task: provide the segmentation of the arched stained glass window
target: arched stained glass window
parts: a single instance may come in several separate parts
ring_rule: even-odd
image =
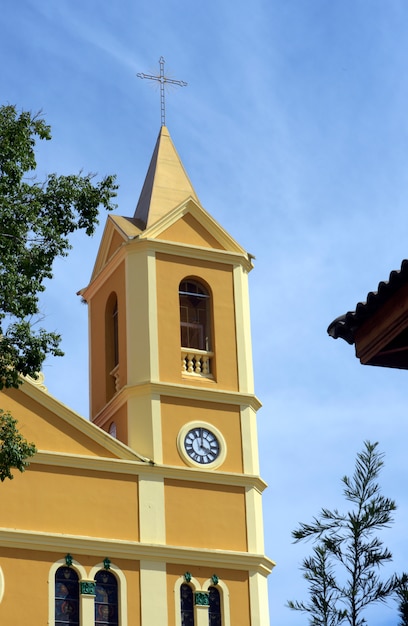
[[[209,626],[222,626],[221,613],[221,603],[220,594],[218,590],[215,586],[209,586]]]
[[[71,568],[65,566],[60,568],[56,571],[55,578],[55,626],[63,626],[67,625],[74,626],[79,626],[79,581],[77,573]]]
[[[206,288],[200,282],[190,279],[186,279],[181,282],[179,288],[180,314],[181,340],[181,346],[187,348],[209,351],[211,350],[210,321],[210,296]]]
[[[105,570],[100,570],[95,577],[96,586],[95,607],[95,624],[107,626],[118,626],[118,585],[116,577],[112,573]]]
[[[180,588],[180,594],[181,616],[181,626],[194,626],[194,602],[193,591],[191,587],[187,584],[182,584]]]

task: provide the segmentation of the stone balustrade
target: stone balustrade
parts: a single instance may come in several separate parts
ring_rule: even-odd
[[[182,374],[188,374],[204,376],[211,376],[211,360],[214,356],[214,352],[189,348],[181,348],[181,358]]]

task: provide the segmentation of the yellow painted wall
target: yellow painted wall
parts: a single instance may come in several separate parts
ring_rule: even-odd
[[[160,238],[168,241],[184,243],[190,245],[208,247],[216,249],[225,249],[190,213],[187,213],[171,226],[160,233]]]
[[[43,466],[33,463],[24,474],[16,473],[13,481],[5,481],[1,487],[0,527],[12,528],[120,539],[138,540],[139,535],[138,520],[138,494],[137,477],[93,471],[83,469]]]
[[[107,432],[109,432],[109,428],[112,422],[114,422],[116,426],[116,438],[123,443],[128,444],[128,425],[127,421],[128,417],[128,404],[123,404],[114,411],[107,414],[103,411],[95,422],[97,425]]]
[[[225,439],[227,447],[227,455],[225,461],[217,470],[232,472],[243,472],[241,437],[240,416],[239,407],[218,403],[187,400],[181,398],[161,397],[161,404],[162,434],[164,444],[163,449],[163,459],[165,464],[183,466],[187,466],[177,451],[176,441],[179,431],[187,422],[198,420],[212,424],[221,431]]]
[[[166,538],[168,544],[178,546],[182,545],[201,548],[243,551],[247,550],[245,508],[245,496],[243,488],[234,486],[218,485],[169,479],[165,479],[165,500]]]
[[[118,307],[119,341],[119,366],[121,386],[126,385],[127,375],[127,361],[126,324],[125,264],[123,261],[101,286],[99,290],[94,294],[89,303],[90,319],[90,356],[91,364],[90,373],[91,395],[91,417],[95,416],[105,405],[107,401],[106,373],[105,358],[105,316],[106,304],[111,293],[117,293]]]
[[[18,390],[11,389],[1,393],[1,401],[0,405],[3,410],[9,410],[18,421],[18,428],[26,439],[34,442],[38,450],[43,450],[73,454],[94,455],[108,457],[116,456],[104,448],[44,407],[34,400]]]
[[[126,444],[128,443],[128,417],[127,404],[121,406],[115,414],[107,421],[106,426],[106,430],[109,431],[110,422],[114,421],[116,425],[116,438],[120,441]]]
[[[162,381],[180,383],[187,385],[213,387],[236,391],[238,387],[233,280],[233,268],[225,264],[195,260],[158,253],[156,257],[159,357],[160,377]],[[204,281],[209,287],[212,294],[213,316],[213,333],[212,341],[215,354],[213,373],[215,381],[194,377],[182,376],[181,369],[179,297],[178,292],[180,283],[186,276]]]
[[[250,623],[249,582],[248,572],[219,568],[215,563],[214,568],[200,567],[190,563],[178,565],[169,564],[167,566],[168,604],[168,626],[175,626],[175,611],[180,605],[180,598],[175,596],[174,588],[176,581],[188,571],[202,586],[214,573],[227,585],[230,595],[230,608],[231,626],[239,626]]]
[[[48,625],[48,579],[51,565],[64,557],[65,553],[22,550],[10,548],[0,548],[0,561],[5,581],[5,591],[3,600],[0,604],[0,624],[10,626],[19,626],[25,624],[36,626]],[[135,626],[140,626],[140,599],[139,590],[140,586],[139,563],[134,561],[116,560],[112,559],[115,565],[120,568],[126,577],[128,593],[128,623]],[[103,554],[98,557],[90,557],[83,555],[75,555],[75,559],[86,569],[87,573],[108,555]]]

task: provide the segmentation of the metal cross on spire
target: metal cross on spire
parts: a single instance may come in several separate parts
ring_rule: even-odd
[[[164,65],[165,61],[162,55],[159,60],[160,70],[160,75],[153,75],[142,73],[137,73],[137,77],[144,79],[148,79],[156,81],[160,83],[160,89],[161,111],[161,126],[165,126],[165,85],[168,84],[182,86],[187,86],[186,82],[169,78],[164,75]]]

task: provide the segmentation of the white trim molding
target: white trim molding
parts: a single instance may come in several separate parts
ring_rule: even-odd
[[[219,579],[216,583],[211,579],[206,580],[202,586],[197,579],[190,575],[186,580],[186,574],[177,579],[174,588],[175,626],[182,626],[181,619],[180,590],[182,585],[186,584],[191,587],[193,594],[201,591],[208,594],[209,587],[213,586],[217,588],[220,594],[220,598],[222,622],[222,626],[231,626],[230,615],[229,591],[227,585]],[[194,622],[196,626],[208,626],[208,615],[209,605],[202,606],[194,604]]]
[[[127,583],[126,578],[121,569],[111,562],[110,561],[108,571],[112,573],[116,578],[118,582],[118,597],[119,619],[120,626],[128,626],[127,603]],[[89,574],[89,579],[94,580],[97,573],[105,568],[104,562],[100,562],[92,568]]]
[[[222,626],[231,626],[230,611],[230,596],[228,586],[221,580],[219,578],[216,584],[212,579],[208,579],[203,585],[203,590],[208,591],[209,587],[213,586],[217,588],[220,593],[221,610],[222,622]]]
[[[1,604],[4,595],[5,587],[5,583],[4,574],[0,565],[0,602]]]
[[[48,603],[49,609],[48,611],[49,619],[48,623],[52,626],[55,624],[55,575],[58,569],[62,567],[67,567],[74,570],[78,576],[79,582],[88,580],[86,571],[84,567],[74,559],[72,559],[72,564],[68,566],[65,558],[62,558],[51,565],[48,576]],[[82,617],[82,598],[80,593],[80,603],[79,612]]]

